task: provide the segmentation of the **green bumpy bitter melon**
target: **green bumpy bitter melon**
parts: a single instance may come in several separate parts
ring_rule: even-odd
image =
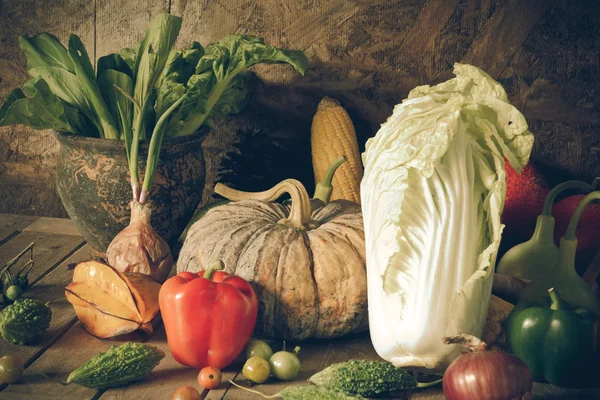
[[[309,378],[311,382],[318,386],[337,388],[352,394],[358,394],[367,397],[373,397],[384,394],[401,392],[434,385],[440,382],[441,380],[429,383],[419,383],[407,372],[387,362],[380,361],[358,360],[350,360],[350,361],[334,364]]]
[[[15,344],[24,345],[32,343],[46,331],[50,324],[52,313],[49,307],[40,301],[26,298],[16,300],[13,304],[8,306],[0,312],[0,333],[6,341]]]
[[[103,389],[111,387],[115,387],[124,385],[136,380],[140,380],[154,368],[162,359],[166,355],[162,351],[153,346],[142,343],[128,342],[117,347],[113,346],[105,353],[100,353],[70,374],[67,380],[67,384],[72,383],[76,383],[89,388]]]

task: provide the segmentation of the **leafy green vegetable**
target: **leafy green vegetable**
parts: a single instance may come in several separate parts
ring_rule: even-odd
[[[524,116],[509,103],[504,89],[488,75],[476,67],[456,63],[454,68],[455,78],[435,86],[419,86],[411,91],[408,98],[395,107],[393,114],[374,137],[367,142],[363,159],[365,171],[361,186],[362,207],[365,226],[366,255],[368,276],[371,338],[379,354],[397,366],[409,365],[435,369],[445,366],[456,357],[458,348],[443,345],[442,338],[464,333],[480,335],[486,318],[495,261],[503,227],[500,218],[505,199],[506,179],[503,156],[518,172],[527,163],[533,143],[533,136],[528,130]]]
[[[52,129],[77,134],[83,132],[87,132],[89,136],[98,136],[96,129],[86,117],[78,112],[77,109],[64,102],[55,95],[43,79],[28,81],[24,86],[26,93],[19,89],[14,89],[7,97],[5,102],[0,110],[0,126],[6,126],[16,124],[24,124],[35,129]]]
[[[308,64],[307,60],[303,52],[284,50],[271,46],[265,45],[263,39],[247,35],[230,35],[216,43],[206,46],[204,55],[200,59],[196,67],[195,72],[186,83],[188,96],[179,109],[173,116],[167,128],[166,136],[180,136],[194,133],[204,124],[214,118],[218,118],[231,113],[238,113],[247,101],[248,94],[246,89],[244,76],[240,75],[248,68],[259,63],[287,63],[293,66],[299,73],[304,74]],[[168,92],[163,97],[169,96]],[[172,90],[180,89],[177,87]]]
[[[32,343],[48,329],[52,315],[50,308],[46,305],[36,300],[25,298],[16,300],[13,304],[6,307],[0,313],[0,333],[7,342],[23,345]]]
[[[97,355],[71,373],[67,380],[66,384],[76,383],[89,388],[96,388],[101,389],[120,386],[124,385],[133,381],[141,379],[153,369],[165,356],[165,353],[153,346],[142,343],[131,342],[127,342],[117,347],[112,345],[106,353],[101,353]]]
[[[52,35],[44,33],[33,37],[24,36],[20,37],[20,44],[28,60],[29,73],[32,77],[45,80],[52,92],[62,100],[84,114],[95,126],[101,137],[117,139],[118,135],[111,115],[102,99],[99,89],[94,79],[93,68],[81,40],[75,35],[71,35],[68,50]]]
[[[133,72],[129,64],[118,54],[114,53],[99,58],[97,65],[97,77],[99,78],[102,73],[106,70],[114,70],[125,74],[133,80]]]
[[[102,93],[103,98],[114,120],[115,120],[120,139],[125,140],[127,154],[129,155],[132,138],[131,128],[132,124],[133,104],[129,99],[132,97],[134,84],[130,76],[123,72],[112,69],[106,69],[101,72],[98,77],[98,85]]]

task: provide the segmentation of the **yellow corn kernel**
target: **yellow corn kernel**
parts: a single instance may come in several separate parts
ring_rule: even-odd
[[[311,144],[313,168],[315,176],[315,182],[321,182],[326,170],[333,160],[342,155],[346,156],[347,162],[339,167],[333,178],[333,187],[332,200],[344,199],[360,203],[359,187],[363,174],[363,168],[361,163],[356,134],[350,117],[337,100],[326,97],[321,100],[312,122],[311,135]]]

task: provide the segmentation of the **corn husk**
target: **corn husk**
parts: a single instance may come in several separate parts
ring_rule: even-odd
[[[100,338],[108,338],[132,332],[139,329],[149,334],[153,333],[151,321],[159,312],[158,297],[160,284],[147,275],[139,273],[123,273],[105,264],[95,261],[87,261],[76,265],[73,276],[73,282],[65,288],[66,298],[73,306],[79,320],[87,331]]]

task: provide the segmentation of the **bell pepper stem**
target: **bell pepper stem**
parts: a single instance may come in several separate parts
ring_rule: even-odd
[[[212,262],[211,262],[205,272],[203,276],[203,278],[210,280],[211,280],[213,275],[215,271],[224,269],[224,265],[222,261],[220,260],[216,260]]]
[[[575,210],[569,222],[564,238],[567,240],[576,240],[576,229],[582,214],[585,207],[594,200],[600,199],[600,191],[594,191],[585,196],[578,205]]]
[[[555,198],[562,192],[566,190],[573,189],[578,189],[584,192],[584,193],[588,193],[593,190],[592,186],[582,181],[573,180],[571,181],[567,181],[560,184],[555,187],[550,191],[545,200],[543,208],[542,215],[551,216],[551,211]]]
[[[328,167],[322,180],[317,183],[314,194],[313,199],[317,199],[321,200],[325,205],[329,204],[333,190],[332,181],[334,175],[336,171],[347,159],[345,155],[342,155],[334,160]]]
[[[551,288],[547,290],[551,300],[551,304],[550,309],[555,311],[563,309],[562,308],[562,302],[558,294],[554,288]]]

